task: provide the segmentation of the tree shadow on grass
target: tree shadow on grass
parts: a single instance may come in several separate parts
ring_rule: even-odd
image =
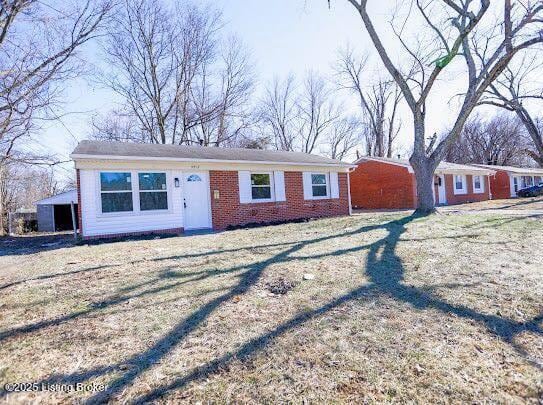
[[[535,360],[520,346],[514,343],[514,337],[523,332],[534,332],[543,335],[543,329],[537,325],[543,320],[543,313],[528,322],[517,322],[497,316],[483,314],[464,306],[455,306],[444,301],[421,289],[403,285],[403,266],[400,258],[396,255],[395,250],[400,237],[405,231],[405,225],[417,217],[413,215],[402,220],[388,222],[382,226],[389,232],[387,236],[369,246],[368,258],[365,268],[371,283],[355,289],[346,294],[341,296],[318,308],[304,312],[284,323],[268,333],[247,342],[236,351],[229,353],[202,366],[195,368],[182,377],[166,385],[155,389],[144,396],[137,399],[134,403],[144,403],[161,397],[173,390],[181,389],[191,382],[203,379],[226,368],[230,362],[237,361],[244,362],[263,349],[275,339],[291,330],[340,306],[352,301],[360,299],[371,293],[383,293],[398,301],[407,303],[420,310],[434,309],[446,314],[453,314],[460,317],[470,319],[482,324],[491,332],[509,344],[535,366],[541,368],[541,364]]]
[[[406,225],[418,217],[413,215],[402,219],[376,225],[365,226],[358,229],[340,234],[322,237],[300,242],[266,260],[245,266],[246,271],[239,276],[239,283],[223,294],[206,303],[176,325],[172,330],[157,341],[148,349],[116,364],[101,366],[84,371],[70,374],[54,375],[41,382],[52,383],[73,383],[84,382],[96,377],[112,373],[116,374],[114,380],[104,392],[92,396],[87,402],[92,403],[104,402],[117,395],[126,387],[132,384],[136,378],[158,363],[215,311],[235,296],[244,294],[258,281],[264,270],[272,264],[310,258],[341,255],[357,251],[368,250],[368,254],[365,271],[370,280],[369,284],[358,287],[318,308],[303,312],[269,332],[248,341],[236,350],[189,371],[183,376],[166,385],[156,388],[144,396],[137,399],[136,402],[147,402],[158,398],[175,389],[179,389],[194,381],[205,378],[225,368],[232,361],[245,361],[264,349],[278,337],[346,303],[363,298],[366,294],[384,294],[398,301],[406,303],[420,310],[433,309],[446,314],[453,314],[459,317],[469,319],[484,325],[489,331],[511,346],[535,365],[539,366],[522,347],[514,343],[514,338],[525,331],[543,334],[540,325],[541,315],[527,322],[517,322],[495,315],[483,314],[465,306],[451,304],[422,289],[403,285],[404,270],[403,265],[395,250],[402,234],[406,231]],[[379,229],[387,230],[387,235],[375,242],[370,244],[313,256],[293,257],[295,253],[308,245]]]
[[[523,199],[518,199],[518,198],[514,200],[507,205],[496,207],[483,208],[479,209],[480,211],[495,210],[514,208],[535,203],[543,203],[543,198],[535,198],[531,197],[533,198]]]
[[[45,280],[55,278],[74,275],[77,274],[89,272],[94,272],[117,266],[120,266],[117,264],[110,264],[108,265],[101,265],[93,267],[63,272],[54,273],[38,275],[39,276],[19,280],[0,285],[0,290],[7,289],[7,288],[22,284],[33,281]]]

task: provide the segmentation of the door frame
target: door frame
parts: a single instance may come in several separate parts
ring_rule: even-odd
[[[440,205],[446,205],[447,203],[447,199],[445,181],[445,175],[443,174],[437,174],[436,176],[440,179],[441,185],[438,184],[437,188],[438,192],[438,199],[437,204]]]
[[[209,175],[209,171],[205,170],[196,169],[194,170],[184,170],[180,172],[181,182],[181,206],[183,217],[183,229],[186,230],[213,229],[213,226],[211,204],[211,193]],[[207,196],[207,213],[208,225],[203,227],[187,227],[186,224],[187,215],[185,205],[185,190],[186,176],[189,174],[196,174],[203,175],[207,190],[205,195]]]
[[[511,180],[511,196],[513,197],[517,197],[517,191],[521,189],[521,176],[512,175]],[[515,190],[515,181],[516,179],[516,184],[517,190]]]

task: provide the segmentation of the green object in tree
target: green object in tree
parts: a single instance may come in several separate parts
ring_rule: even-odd
[[[452,60],[456,55],[455,53],[449,53],[449,54],[436,60],[436,66],[442,69],[446,67]]]

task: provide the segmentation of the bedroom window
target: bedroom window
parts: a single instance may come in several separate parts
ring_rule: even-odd
[[[474,193],[483,193],[484,191],[484,183],[481,175],[476,175],[474,176],[473,177],[473,187]]]
[[[138,175],[140,195],[140,211],[161,210],[168,210],[168,205],[166,175],[165,173],[139,173]]]
[[[312,196],[318,198],[324,198],[328,197],[328,191],[327,178],[326,174],[311,174]]]
[[[271,183],[271,177],[269,173],[251,173],[251,194],[253,200],[271,200],[272,196]]]
[[[102,172],[100,175],[101,201],[102,213],[118,212],[126,212],[133,211],[132,190],[131,173],[126,172]]]

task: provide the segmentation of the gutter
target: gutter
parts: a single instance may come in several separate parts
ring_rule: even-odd
[[[271,161],[232,160],[218,159],[205,159],[183,158],[161,157],[139,156],[125,156],[103,155],[71,154],[70,158],[74,160],[105,160],[136,161],[140,160],[143,161],[159,161],[182,162],[207,163],[209,162],[216,163],[226,163],[249,164],[281,165],[313,166],[337,167],[355,169],[357,165],[350,164],[314,163]]]

